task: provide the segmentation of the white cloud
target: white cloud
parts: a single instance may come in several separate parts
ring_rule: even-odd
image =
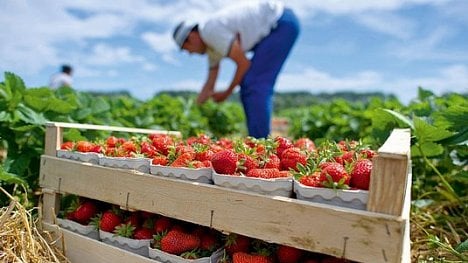
[[[395,94],[402,101],[406,103],[417,96],[417,87],[422,87],[441,95],[446,92],[451,92],[464,93],[468,92],[468,66],[459,64],[455,64],[444,68],[439,69],[437,73],[430,77],[417,77],[403,76],[399,78],[393,78],[389,76],[385,76],[381,73],[370,71],[365,71],[357,72],[351,76],[335,76],[327,72],[320,71],[313,68],[307,68],[300,72],[294,73],[285,73],[280,76],[277,85],[277,91],[283,92],[292,91],[308,91],[312,93],[317,93],[324,92],[331,93],[339,91],[352,91],[356,92],[379,91],[388,94]]]
[[[86,63],[90,65],[96,65],[100,66],[107,65],[105,66],[113,65],[121,63],[132,63],[143,62],[146,60],[142,57],[131,54],[130,48],[124,47],[114,47],[103,43],[99,43],[93,47],[91,54],[87,55]]]
[[[415,27],[415,23],[412,21],[399,15],[387,12],[365,12],[355,16],[356,21],[361,24],[375,31],[389,35],[401,39],[407,39],[412,36],[412,32],[414,31]]]
[[[468,52],[465,50],[449,49],[441,47],[443,43],[449,39],[457,33],[456,31],[445,26],[440,26],[432,31],[425,37],[418,39],[414,39],[410,42],[394,44],[389,49],[389,53],[394,56],[403,61],[424,60],[433,60],[460,61],[464,61],[468,60]]]

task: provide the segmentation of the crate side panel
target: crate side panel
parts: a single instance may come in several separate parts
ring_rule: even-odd
[[[65,229],[61,228],[56,225],[45,223],[43,223],[44,230],[51,232],[57,237],[62,237],[63,239],[56,243],[61,249],[63,244],[65,247],[64,251],[67,258],[74,263],[89,263],[93,262],[106,263],[124,262],[141,263],[157,263],[159,262],[118,248],[93,239],[86,237]]]
[[[62,192],[74,193],[79,195],[112,203],[131,209],[148,211],[215,228],[224,231],[242,234],[272,242],[285,244],[308,250],[346,258],[362,262],[399,262],[404,222],[395,217],[370,212],[312,203],[284,197],[272,197],[193,182],[189,182],[119,169],[113,169],[51,157],[43,156],[42,186]]]

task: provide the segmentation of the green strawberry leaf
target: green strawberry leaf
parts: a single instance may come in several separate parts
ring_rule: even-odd
[[[468,250],[468,239],[464,241],[458,245],[455,249],[457,252],[462,253],[467,252]]]
[[[392,110],[388,109],[384,109],[382,110],[388,113],[392,116],[393,116],[394,120],[401,124],[406,125],[404,126],[409,127],[413,130],[414,130],[414,126],[411,120],[412,119],[410,119],[402,114]]]
[[[430,142],[426,142],[421,144],[411,146],[411,156],[414,157],[419,157],[423,156],[423,152],[426,157],[432,157],[441,155],[444,151],[444,147],[441,145],[436,143]]]
[[[424,144],[422,143],[429,142],[436,142],[449,137],[453,135],[453,133],[444,129],[434,126],[430,124],[422,118],[418,117],[415,116],[413,120],[414,122],[414,130],[413,132],[417,139],[419,143]]]

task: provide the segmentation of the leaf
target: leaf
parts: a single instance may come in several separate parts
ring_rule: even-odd
[[[421,156],[420,147],[423,152],[425,156],[430,157],[438,156],[442,154],[444,151],[444,147],[441,145],[436,143],[430,142],[424,142],[426,143],[419,144],[419,148],[415,145],[414,144],[411,148],[411,153],[412,157],[419,157]]]
[[[17,184],[26,185],[26,182],[15,174],[7,172],[4,170],[3,166],[0,166],[0,182],[5,182],[11,184]]]
[[[428,90],[423,89],[422,87],[418,87],[418,99],[423,102],[424,101],[428,99],[429,98],[434,96],[434,93]]]
[[[110,106],[108,102],[103,98],[101,97],[97,97],[91,101],[91,106],[92,114],[95,115],[100,113],[109,111],[110,110]]]
[[[392,110],[386,109],[384,109],[382,110],[388,113],[392,116],[393,116],[396,121],[405,125],[413,130],[414,128],[412,121],[407,117],[403,115],[402,114]]]
[[[464,241],[458,245],[455,249],[457,252],[462,253],[467,252],[468,250],[468,239]]]
[[[463,105],[451,105],[446,109],[440,112],[434,113],[435,119],[435,124],[439,126],[446,126],[450,130],[456,130],[454,131],[460,130],[466,128],[468,121],[468,107]]]
[[[25,122],[30,124],[43,125],[47,122],[47,120],[43,115],[42,113],[38,113],[28,107],[24,106],[25,105],[19,103],[18,108],[15,112],[15,113],[19,118],[21,120]]]
[[[414,130],[413,132],[419,143],[424,144],[422,143],[429,142],[436,142],[446,138],[450,137],[453,133],[446,130],[442,128],[436,127],[423,120],[422,118],[418,117],[415,116],[413,120],[414,122]]]

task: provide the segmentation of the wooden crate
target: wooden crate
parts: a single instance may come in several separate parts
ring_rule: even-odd
[[[86,238],[65,230],[61,234],[53,223],[60,204],[60,196],[64,193],[69,193],[119,205],[126,209],[143,210],[210,227],[225,232],[233,232],[264,240],[361,262],[410,262],[409,214],[411,185],[410,152],[410,132],[406,129],[395,129],[379,151],[378,157],[374,157],[374,161],[367,211],[353,209],[303,201],[285,197],[272,197],[205,184],[155,176],[136,171],[104,167],[55,157],[61,143],[63,128],[72,128],[121,130],[117,127],[58,123],[49,123],[46,128],[46,138],[45,153],[41,158],[40,183],[43,190],[42,218],[44,227],[63,236],[66,253],[72,262],[149,262],[148,259],[123,251],[118,252],[121,257],[102,257],[103,253],[115,254],[116,249],[100,242]],[[124,129],[129,132],[149,133],[154,131],[144,130]],[[85,248],[87,256],[81,256]]]

